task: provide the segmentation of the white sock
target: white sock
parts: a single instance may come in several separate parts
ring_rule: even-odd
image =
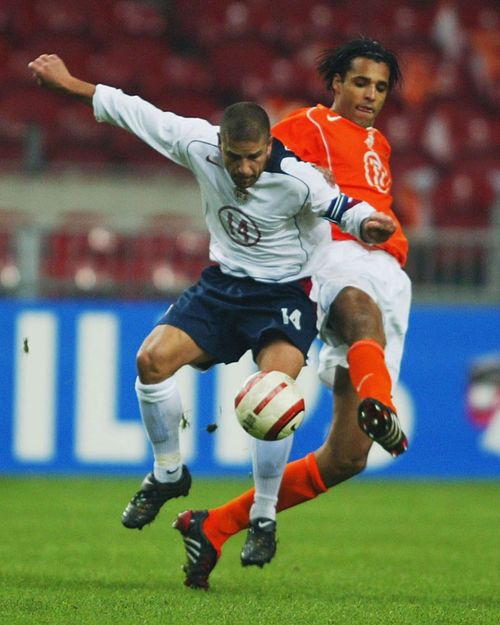
[[[156,384],[143,384],[137,377],[135,387],[139,403],[140,410],[145,430],[153,448],[154,460],[154,468],[153,472],[156,479],[161,482],[174,482],[180,479],[182,471],[181,455],[179,445],[179,427],[182,416],[182,404],[175,379],[171,377],[164,381]]]
[[[284,469],[290,453],[293,441],[293,434],[279,441],[263,441],[252,438],[251,445],[253,474],[255,489],[254,501],[250,510],[250,520],[262,517],[275,520],[278,495]]]

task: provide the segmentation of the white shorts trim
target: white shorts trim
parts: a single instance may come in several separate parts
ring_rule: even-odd
[[[320,337],[325,344],[320,351],[319,362],[319,376],[326,385],[332,387],[336,365],[348,368],[346,355],[348,347],[329,324],[327,313],[330,306],[342,289],[349,286],[358,288],[369,295],[381,309],[386,340],[385,358],[394,385],[398,380],[408,322],[411,299],[411,281],[394,257],[381,250],[368,248],[353,241],[339,241],[327,246],[321,268],[314,274],[311,296],[318,304],[318,329]]]

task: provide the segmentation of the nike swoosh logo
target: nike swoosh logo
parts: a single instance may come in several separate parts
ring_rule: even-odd
[[[375,374],[371,373],[367,373],[362,379],[359,384],[356,388],[356,391],[359,393],[362,386],[366,381],[368,378],[373,376]]]
[[[221,168],[221,167],[220,163],[219,163],[214,160],[209,156],[206,156],[206,161],[216,166]]]
[[[173,470],[166,470],[166,473],[170,475],[173,474],[175,474],[178,470],[177,468]]]
[[[342,116],[334,116],[327,114],[327,120],[331,122],[336,121],[342,118],[340,117]]]
[[[273,525],[273,521],[260,521],[262,522],[258,522],[258,525],[259,529],[266,529],[272,526]]]

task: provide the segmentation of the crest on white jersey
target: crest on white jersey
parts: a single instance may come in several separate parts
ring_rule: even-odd
[[[234,192],[236,198],[239,203],[243,203],[247,201],[249,198],[249,193],[247,190],[243,189],[235,188]]]

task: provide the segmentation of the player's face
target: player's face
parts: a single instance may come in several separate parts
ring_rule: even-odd
[[[339,74],[335,76],[332,84],[334,95],[334,101],[332,109],[351,121],[363,127],[369,127],[373,125],[378,114],[382,108],[388,95],[390,70],[386,63],[376,61],[362,57],[357,57],[352,60],[350,69],[346,74],[343,82]]]
[[[255,184],[263,171],[271,154],[272,141],[271,137],[264,136],[257,141],[235,141],[227,136],[221,136],[220,145],[224,164],[228,172],[236,186],[241,189],[245,189]]]

